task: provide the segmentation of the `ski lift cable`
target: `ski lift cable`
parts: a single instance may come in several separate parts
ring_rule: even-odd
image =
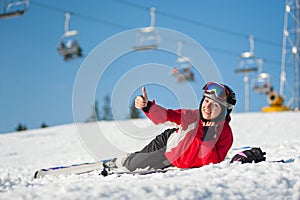
[[[97,23],[106,24],[106,25],[115,27],[119,29],[127,29],[125,30],[131,29],[136,27],[131,27],[121,24],[113,22],[106,20],[101,19],[86,15],[81,14],[76,12],[69,11],[69,12],[72,16],[80,18],[85,20],[90,21]],[[52,6],[42,3],[36,2],[31,0],[31,5],[33,5],[48,9],[57,12],[66,14],[66,10],[56,7]],[[229,55],[234,56],[238,55],[239,53],[222,49],[210,46],[205,45],[207,49],[208,48],[211,49],[217,52],[222,53]],[[132,3],[126,2],[126,4],[128,4],[137,8],[149,11],[149,8],[145,8],[144,6],[140,6]],[[278,61],[270,60],[268,59],[264,59],[265,62],[276,64],[281,63]],[[121,0],[114,0],[118,2]],[[190,45],[187,43],[185,43],[185,45]],[[248,39],[249,35],[247,35],[247,39]],[[243,34],[243,36],[246,36],[246,35]],[[258,39],[257,39],[255,40],[260,40]]]
[[[125,25],[113,22],[106,20],[101,19],[90,16],[84,15],[79,13],[75,13],[74,16],[84,19],[98,23],[100,23],[115,27],[121,29],[128,29],[126,30],[131,29],[135,27],[130,27]]]
[[[248,40],[249,34],[240,33],[236,32],[226,29],[211,25],[200,22],[195,20],[189,19],[175,15],[164,12],[158,10],[157,13],[157,14],[164,15],[164,16],[180,20],[180,21],[184,21],[189,23],[207,28],[213,30],[220,32],[222,32],[230,35],[234,35],[241,38],[247,38]],[[256,38],[256,41],[262,43],[263,43],[281,48],[281,44],[277,43],[260,38]]]
[[[195,25],[200,26],[213,30],[225,33],[230,35],[234,35],[243,38],[247,38],[248,40],[249,34],[247,34],[236,32],[226,29],[216,26],[208,24],[198,21],[191,19],[185,18],[181,16],[158,10],[157,9],[156,13],[173,19],[189,23]],[[122,0],[113,0],[116,2],[140,9],[144,10],[148,10],[148,8],[144,6],[138,5],[138,4]],[[283,46],[280,44],[275,42],[260,38],[256,38],[256,41],[259,42],[274,46],[282,48],[281,47]]]
[[[65,13],[67,12],[63,9],[58,8],[53,6],[48,5],[43,3],[35,2],[31,0],[31,5],[36,5],[36,6],[48,9],[54,11],[61,13],[63,13],[61,12]]]
[[[235,32],[226,29],[211,25],[200,22],[195,20],[189,19],[177,15],[166,13],[168,12],[157,11],[156,9],[156,13],[163,15],[167,17],[194,24],[195,25],[201,26],[214,30],[232,35],[235,35],[239,37],[246,38],[248,39],[249,35],[247,34]],[[72,12],[71,11],[72,15],[88,20],[105,24],[119,28],[124,29],[122,28],[129,29],[133,28],[135,27],[131,27],[121,24],[93,17],[77,13]],[[31,1],[31,4],[49,9],[59,12],[61,12],[65,13],[66,11],[62,9],[48,5],[41,3]],[[113,0],[119,3],[125,4],[132,7],[139,8],[137,9],[150,10],[147,7],[138,5],[134,3],[129,2],[122,0]],[[281,49],[282,45],[281,44],[260,38],[256,38],[256,41],[274,46],[280,47]]]
[[[217,52],[222,54],[226,54],[234,57],[238,57],[237,56],[239,53],[232,51],[231,51],[227,49],[223,49],[215,47],[208,45],[202,44],[202,46],[206,49],[213,50],[211,51]],[[267,58],[263,58],[263,62],[266,63],[276,65],[280,65],[281,63],[281,61],[269,59]],[[173,38],[169,37],[164,39],[164,40],[173,41],[178,43],[178,42],[177,38]],[[188,42],[184,41],[179,41],[182,42],[182,45],[189,46],[190,44]],[[182,53],[182,48],[182,47],[181,46],[180,53]],[[182,54],[178,54],[178,51],[177,50],[177,54],[180,55]]]
[[[235,57],[238,57],[236,56],[240,54],[239,53],[232,51],[231,51],[227,49],[223,49],[219,48],[204,44],[200,44],[206,49],[208,49],[218,53],[225,54]],[[269,59],[267,58],[263,58],[264,63],[266,63],[276,65],[280,65],[281,63],[281,61]],[[178,43],[178,39],[177,38],[167,37],[169,38],[164,38],[164,40],[173,41]],[[179,41],[186,46],[190,46],[191,44],[189,42],[185,41]],[[177,53],[179,56],[178,52],[177,50]],[[181,50],[182,52],[182,49]]]
[[[134,27],[129,27],[125,25],[113,22],[106,20],[101,19],[86,15],[71,11],[67,11],[63,9],[57,7],[51,6],[46,4],[33,1],[31,1],[31,4],[37,6],[44,8],[61,13],[64,13],[69,12],[72,16],[84,19],[88,21],[97,22],[95,23],[100,23],[115,27],[121,29],[130,29]]]

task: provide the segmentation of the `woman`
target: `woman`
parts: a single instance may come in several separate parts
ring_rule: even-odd
[[[132,172],[138,168],[147,168],[162,169],[170,166],[174,166],[180,168],[190,168],[199,167],[213,163],[218,163],[224,160],[228,151],[232,145],[233,137],[231,129],[229,124],[230,120],[230,114],[236,102],[235,94],[228,86],[214,82],[209,82],[203,87],[204,93],[198,110],[180,109],[176,110],[166,109],[156,104],[155,101],[148,101],[148,98],[145,87],[142,87],[143,96],[138,96],[135,100],[135,107],[143,111],[148,118],[155,124],[170,123],[174,125],[174,129],[168,129],[159,135],[140,151],[129,154],[122,158],[116,158],[106,164],[109,167],[125,167]]]

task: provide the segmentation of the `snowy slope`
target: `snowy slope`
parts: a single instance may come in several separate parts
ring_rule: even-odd
[[[249,145],[261,147],[267,154],[267,161],[296,157],[295,161],[290,163],[277,163],[263,162],[255,164],[229,164],[229,160],[218,164],[205,166],[201,168],[182,171],[177,171],[160,174],[153,174],[142,176],[136,176],[126,175],[119,177],[114,176],[104,177],[99,176],[96,172],[91,174],[51,177],[47,177],[40,179],[33,179],[33,174],[37,169],[62,165],[94,161],[94,157],[87,152],[78,136],[76,126],[72,124],[28,131],[19,133],[0,135],[0,199],[108,199],[220,199],[300,199],[300,133],[299,129],[300,117],[300,112],[286,112],[282,113],[255,113],[233,114],[231,123],[235,139],[233,147]],[[118,139],[133,150],[140,148],[148,141],[144,140],[141,144],[136,144],[137,141],[111,135],[114,140]],[[117,125],[113,122],[106,122],[100,125],[105,132],[116,133],[120,132]],[[153,126],[146,125],[145,132],[141,133],[140,127],[131,131],[135,134],[144,134],[153,137]],[[105,146],[99,146],[100,157],[108,154]],[[134,124],[150,124],[147,120],[135,120]],[[77,124],[87,130],[94,124]],[[132,121],[122,121],[122,126],[131,126]],[[112,155],[121,153],[117,152],[108,152]],[[144,137],[149,141],[152,137]]]

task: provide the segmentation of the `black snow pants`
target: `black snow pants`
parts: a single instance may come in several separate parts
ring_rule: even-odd
[[[126,158],[125,163],[125,167],[131,171],[133,171],[137,169],[138,168],[142,168],[142,169],[150,167],[151,168],[158,169],[162,169],[171,166],[171,164],[165,156],[167,141],[171,134],[175,132],[178,128],[174,128],[172,129],[168,129],[159,135],[154,139],[140,151],[138,151],[134,153],[132,153]]]

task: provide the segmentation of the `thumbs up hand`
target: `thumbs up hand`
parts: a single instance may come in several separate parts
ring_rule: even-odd
[[[146,93],[146,89],[143,85],[142,88],[142,94],[141,96],[137,96],[135,100],[135,106],[136,108],[141,110],[142,109],[147,106],[148,100],[147,91]]]

